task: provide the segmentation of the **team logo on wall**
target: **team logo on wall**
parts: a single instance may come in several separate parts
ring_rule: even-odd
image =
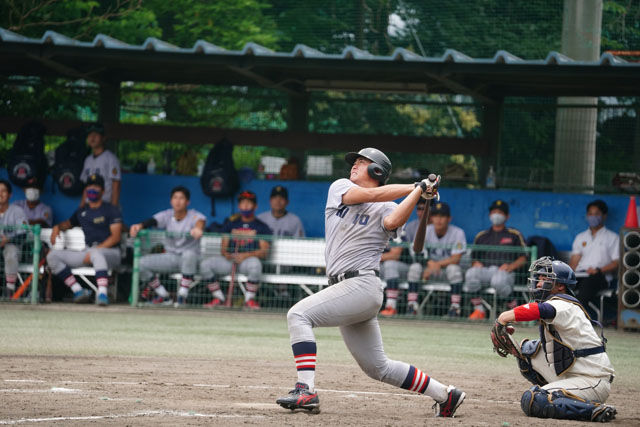
[[[211,190],[211,192],[216,193],[222,192],[221,191],[224,184],[224,180],[222,177],[216,176],[218,177],[214,177],[210,180],[210,184],[209,186]]]
[[[22,162],[19,162],[13,167],[12,172],[14,176],[18,179],[26,179],[31,176],[33,175],[32,167],[26,162],[20,161]]]
[[[67,171],[63,173],[59,177],[58,181],[60,188],[66,190],[70,189],[74,186],[76,182],[76,178],[72,172]]]

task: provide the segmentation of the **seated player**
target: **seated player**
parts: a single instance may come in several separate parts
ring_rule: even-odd
[[[460,261],[466,249],[466,237],[464,232],[461,228],[450,224],[451,218],[449,205],[443,202],[437,202],[431,207],[430,218],[431,223],[426,228],[426,244],[432,246],[429,250],[427,265],[422,274],[422,280],[446,280],[451,286],[449,317],[460,317],[460,308],[463,277]]]
[[[521,407],[526,415],[532,417],[604,422],[615,418],[616,410],[613,406],[605,405],[614,376],[614,369],[605,350],[606,339],[594,329],[594,325],[602,326],[591,319],[575,296],[576,280],[573,270],[562,261],[555,261],[546,256],[535,261],[530,268],[529,288],[534,302],[519,306],[511,310],[501,313],[496,322],[506,326],[508,322],[539,321],[540,340],[524,339],[520,345],[512,342],[515,351],[508,351],[516,356],[522,375],[534,385],[521,396]],[[498,348],[494,339],[494,347]]]
[[[4,293],[5,297],[10,298],[13,294],[15,290],[19,264],[19,251],[18,246],[24,239],[24,232],[15,228],[27,224],[27,219],[23,210],[14,204],[10,205],[9,202],[12,192],[12,186],[8,181],[0,180],[0,247],[2,248],[3,256],[5,279],[5,289]]]
[[[52,210],[50,206],[40,201],[41,188],[36,179],[34,178],[28,182],[27,186],[24,187],[25,199],[14,202],[14,204],[22,208],[30,225],[34,225],[38,224],[42,227],[48,228],[52,226]]]
[[[255,215],[258,200],[254,192],[244,191],[238,195],[238,209],[240,213],[239,217],[231,220],[223,225],[221,232],[230,234],[230,238],[226,236],[221,241],[221,255],[208,258],[201,261],[200,268],[201,274],[213,296],[213,300],[203,306],[210,308],[224,304],[226,298],[221,289],[218,279],[220,275],[230,274],[235,263],[237,267],[237,271],[248,276],[245,297],[245,307],[251,309],[260,309],[259,305],[255,298],[257,293],[262,272],[262,262],[268,254],[269,244],[266,240],[257,238],[258,235],[270,235],[271,231],[268,226],[258,219]]]
[[[73,292],[73,299],[75,303],[84,303],[90,300],[91,293],[78,284],[70,269],[92,264],[95,274],[98,287],[97,304],[104,307],[109,303],[107,293],[109,281],[108,271],[121,263],[120,243],[122,230],[122,216],[119,208],[103,201],[104,179],[99,175],[89,175],[85,184],[86,204],[75,211],[69,219],[53,227],[51,235],[51,245],[54,246],[60,232],[78,226],[82,228],[85,237],[86,249],[81,251],[65,250],[51,250],[47,256],[47,261],[51,271],[61,279]]]
[[[385,308],[379,314],[385,317],[397,315],[397,300],[400,294],[399,285],[402,279],[407,279],[409,286],[407,297],[407,313],[417,315],[420,276],[424,265],[424,254],[415,254],[408,248],[412,243],[417,232],[420,217],[424,211],[426,204],[426,199],[420,198],[416,206],[416,211],[418,218],[406,224],[398,239],[393,239],[381,256],[381,274],[387,285],[385,289],[386,303]]]
[[[181,185],[171,189],[170,203],[172,208],[157,213],[152,217],[140,223],[132,225],[130,229],[130,235],[134,238],[141,229],[153,227],[166,230],[168,234],[163,243],[165,253],[147,254],[140,258],[140,280],[149,285],[157,295],[152,302],[156,304],[169,305],[174,303],[166,289],[161,283],[157,273],[165,273],[180,271],[182,275],[176,303],[176,308],[185,304],[191,284],[196,273],[200,249],[199,239],[202,235],[206,221],[206,217],[195,209],[188,209],[190,201],[190,191]]]

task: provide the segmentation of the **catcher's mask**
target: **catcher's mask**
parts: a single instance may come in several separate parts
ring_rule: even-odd
[[[529,269],[530,275],[528,279],[528,285],[530,293],[535,302],[543,302],[549,298],[554,287],[558,284],[564,284],[568,293],[573,294],[575,290],[577,281],[573,270],[565,263],[561,261],[553,259],[547,256],[539,259],[534,262]],[[537,285],[542,282],[540,287]]]

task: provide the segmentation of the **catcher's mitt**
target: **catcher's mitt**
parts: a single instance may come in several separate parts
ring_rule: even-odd
[[[513,326],[500,324],[497,319],[490,333],[491,340],[493,344],[494,350],[500,357],[506,357],[510,354],[519,359],[524,359],[519,346],[515,341],[511,335],[513,334],[514,330]]]

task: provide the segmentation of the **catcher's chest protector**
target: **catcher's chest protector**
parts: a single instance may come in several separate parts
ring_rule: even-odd
[[[556,375],[561,376],[572,367],[575,362],[577,357],[583,357],[592,354],[600,353],[605,351],[604,343],[607,341],[602,334],[602,346],[590,349],[576,350],[564,342],[558,330],[552,325],[540,320],[541,325],[540,330],[540,336],[545,355],[547,362],[553,365]],[[588,320],[592,323],[594,322],[578,301],[572,297],[564,295],[560,296],[554,296],[548,300],[562,300],[576,305],[581,309]]]

